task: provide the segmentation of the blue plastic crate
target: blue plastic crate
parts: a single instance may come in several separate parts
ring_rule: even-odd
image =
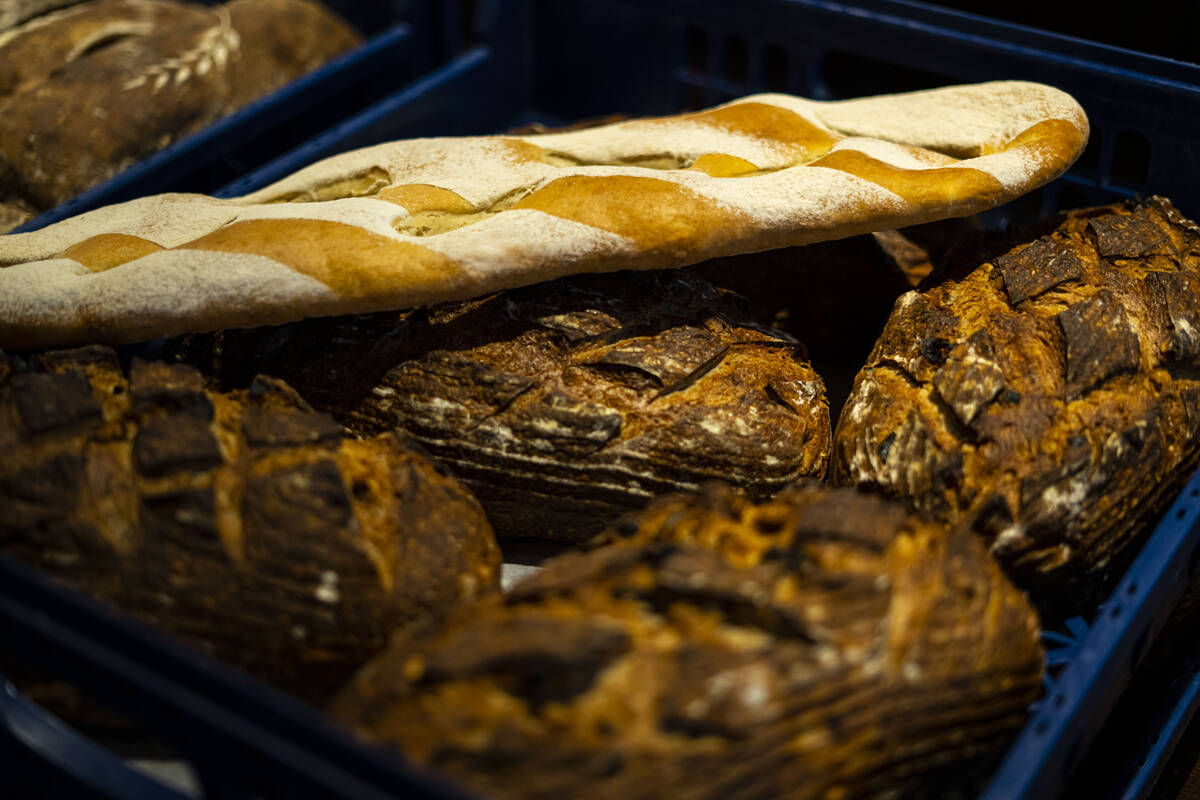
[[[475,45],[453,61],[217,192],[226,198],[253,191],[327,155],[396,138],[495,133],[531,122],[553,124],[614,113],[663,114],[707,106],[755,91],[778,90],[824,99],[995,79],[1024,79],[1049,83],[1069,91],[1085,106],[1093,125],[1092,144],[1067,177],[986,216],[991,225],[1028,221],[1055,210],[1152,192],[1167,195],[1189,216],[1200,217],[1200,191],[1193,182],[1200,154],[1200,67],[899,0],[746,0],[736,4],[721,0],[478,0]],[[217,665],[192,657],[47,585],[0,558],[0,632],[30,640],[34,660],[133,713],[192,760],[209,797],[294,796],[451,796],[401,767],[397,760],[350,744],[312,712]],[[1043,697],[981,796],[989,799],[1054,797],[1061,791],[1200,562],[1200,473],[1182,489],[1104,605],[1046,635],[1049,672]],[[13,737],[29,764],[43,751],[52,752],[54,775],[75,762],[72,747],[103,761],[103,754],[56,729],[17,698],[3,698],[24,728]],[[1195,706],[1195,690],[1171,716],[1172,731],[1185,723]],[[1151,768],[1139,772],[1144,787],[1169,746],[1150,753]],[[132,663],[140,669],[131,679],[121,671]]]
[[[496,133],[533,121],[553,124],[613,113],[652,115],[705,107],[756,91],[784,91],[823,100],[997,79],[1022,79],[1049,83],[1070,92],[1086,108],[1093,128],[1089,147],[1070,173],[1061,180],[1011,204],[990,219],[994,222],[1027,221],[1057,209],[1099,203],[1149,190],[1171,197],[1186,215],[1200,216],[1200,198],[1191,179],[1200,167],[1200,138],[1193,133],[1200,118],[1200,67],[902,0],[745,0],[736,4],[714,0],[585,0],[569,3],[529,0],[479,0],[478,23],[483,44],[433,75],[220,190],[225,198],[254,191],[326,155],[402,137]]]
[[[1200,705],[1200,648],[1175,665],[1175,676],[1167,685],[1164,702],[1153,710],[1148,722],[1129,740],[1133,743],[1132,754],[1139,757],[1129,759],[1125,765],[1125,774],[1119,777],[1115,785],[1119,791],[1113,793],[1114,800],[1143,800],[1152,795],[1177,746],[1185,736],[1193,734],[1188,728]],[[1185,763],[1188,768],[1194,765]]]
[[[1200,703],[1200,581],[1194,580],[1144,660],[1067,787],[1065,797],[1088,797],[1094,800],[1141,800],[1147,797],[1173,798],[1178,794],[1200,754],[1200,729],[1187,727]]]
[[[33,230],[97,207],[155,193],[173,191],[211,193],[233,179],[288,152],[330,125],[330,121],[351,116],[420,74],[448,61],[460,40],[458,5],[434,0],[322,0],[365,36],[361,45],[232,114],[146,158],[117,175],[25,223],[15,231]],[[212,6],[221,0],[199,0]]]

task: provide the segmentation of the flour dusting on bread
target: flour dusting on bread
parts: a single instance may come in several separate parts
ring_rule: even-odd
[[[0,346],[27,347],[90,341],[122,342],[230,326],[253,326],[314,316],[398,308],[470,297],[568,274],[685,266],[714,257],[821,241],[982,211],[1012,199],[1059,176],[1081,153],[1089,131],[1084,111],[1067,95],[1051,87],[1021,82],[998,82],[839,102],[818,102],[774,93],[751,96],[705,111],[549,134],[407,140],[383,144],[326,159],[251,195],[233,201],[169,194],[104,208],[35,232],[0,238],[0,267],[88,252],[85,271],[41,285],[0,271]],[[227,298],[230,258],[246,270],[268,259],[280,269],[298,269],[307,280],[228,307],[203,298]],[[151,304],[88,305],[87,324],[76,324],[68,311],[47,316],[43,309],[59,301],[72,280],[76,297],[95,297],[92,285]],[[104,252],[113,233],[142,240],[115,239],[120,253]],[[169,279],[179,269],[189,276],[185,283]],[[328,290],[313,293],[308,280]],[[140,282],[156,284],[148,294]]]

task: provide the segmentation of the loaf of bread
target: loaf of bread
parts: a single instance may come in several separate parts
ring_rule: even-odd
[[[134,360],[127,375],[110,348],[91,347],[43,354],[31,360],[0,358],[0,552],[30,562],[64,583],[312,702],[320,702],[383,644],[393,627],[446,614],[456,605],[498,591],[499,551],[478,502],[429,460],[391,434],[360,441],[348,437],[330,417],[314,412],[286,384],[263,377],[244,391],[225,395],[204,389],[198,372],[186,366]]]
[[[52,9],[78,2],[80,0],[6,0],[0,6],[0,33],[22,22]]]
[[[481,501],[498,535],[579,541],[593,535],[622,512],[643,506],[652,496],[720,477],[760,499],[800,478],[825,476],[831,431],[822,381],[807,361],[803,347],[784,334],[738,320],[738,299],[681,270],[570,277],[473,301],[442,304],[426,310],[312,320],[283,327],[224,333],[214,365],[211,336],[185,339],[179,353],[231,386],[243,386],[259,371],[285,379],[308,400],[365,436],[393,430],[413,437],[455,472]]]
[[[804,343],[814,368],[824,381],[831,413],[836,413],[848,395],[858,368],[864,363],[897,298],[912,287],[896,258],[876,236],[868,234],[834,241],[710,260],[689,268],[718,287],[738,293],[747,299],[749,318],[766,323]]]
[[[407,756],[495,798],[827,798],[936,796],[939,788],[962,783],[1004,750],[1040,689],[1042,658],[1035,613],[968,530],[949,532],[878,499],[845,489],[792,488],[760,507],[719,486],[697,497],[667,496],[618,526],[607,543],[557,557],[501,599],[486,601],[434,633],[408,631],[361,671],[333,703],[333,714],[366,740],[396,746]]]
[[[1146,523],[1153,520],[1196,463],[1200,447],[1200,230],[1159,197],[1147,201],[1072,212],[1056,228],[996,251],[900,299],[837,422],[833,476],[838,483],[871,484],[951,523],[969,519],[1018,584],[1034,593],[1044,610],[1068,612],[1089,603],[1117,573]]]
[[[49,208],[114,175],[156,151],[222,117],[353,47],[360,40],[353,30],[318,3],[307,0],[235,0],[216,7],[168,0],[94,0],[39,18],[0,36],[0,201],[35,212]]]
[[[308,317],[396,309],[472,297],[576,273],[675,267],[719,256],[804,244],[978,211],[1005,202],[1059,175],[1079,155],[1088,135],[1087,119],[1072,98],[1050,87],[1023,82],[998,82],[824,104],[781,94],[751,96],[707,111],[546,134],[400,141],[334,156],[248,197],[225,201],[191,195],[163,195],[103,208],[37,231],[0,240],[0,344],[32,347],[91,341],[128,342],[187,332],[283,323]]]

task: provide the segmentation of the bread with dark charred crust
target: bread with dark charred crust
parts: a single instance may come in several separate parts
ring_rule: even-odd
[[[966,779],[1005,748],[1039,689],[1042,660],[1035,613],[968,530],[952,532],[906,513],[900,506],[847,489],[791,488],[758,507],[722,486],[710,485],[702,495],[663,497],[583,551],[559,556],[510,592],[461,614],[438,633],[407,631],[358,674],[333,704],[333,713],[366,740],[389,745],[493,798],[807,798],[909,796]]]
[[[858,369],[866,359],[897,297],[912,288],[903,270],[883,243],[871,234],[834,241],[710,260],[688,269],[716,285],[746,297],[751,318],[785,332],[804,343],[813,364],[825,384],[831,413],[835,415],[848,394]]]
[[[978,263],[900,298],[837,423],[833,477],[838,483],[870,483],[950,522],[970,519],[1018,584],[1035,593],[1044,610],[1069,612],[1095,599],[1131,552],[1147,522],[1152,521],[1197,462],[1200,439],[1200,230],[1160,197],[1146,201],[1071,212],[1056,229],[997,252]]]
[[[424,457],[390,433],[366,440],[351,439],[330,417],[314,411],[281,381],[261,377],[246,390],[225,395],[205,388],[200,374],[188,366],[135,360],[126,374],[111,348],[91,347],[43,354],[29,360],[0,357],[0,448],[7,454],[0,468],[0,552],[32,563],[64,583],[302,697],[318,703],[383,644],[393,627],[447,613],[452,607],[498,590],[499,552],[477,501]]]
[[[167,0],[92,0],[31,20],[0,35],[0,203],[0,231],[8,230],[28,212],[44,211],[121,172],[138,161],[212,123],[352,48],[361,40],[357,33],[321,4],[310,0],[235,0],[216,6]],[[71,344],[98,340],[86,333]],[[40,3],[41,7],[68,4],[62,0]],[[9,11],[0,7],[1,29]]]
[[[313,320],[278,328],[224,334],[218,371],[233,385],[243,385],[253,370],[283,377],[316,406],[329,411],[358,433],[403,430],[454,470],[479,498],[498,534],[580,541],[600,531],[606,522],[664,492],[694,488],[707,479],[723,479],[760,498],[797,479],[825,475],[830,433],[823,383],[808,362],[803,348],[784,333],[737,320],[738,300],[694,276],[663,271],[569,278],[422,311]],[[199,337],[183,344],[184,356],[211,365],[211,339]]]

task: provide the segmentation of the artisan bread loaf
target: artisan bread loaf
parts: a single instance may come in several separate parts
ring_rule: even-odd
[[[590,537],[620,513],[643,505],[654,495],[722,478],[759,499],[800,478],[825,476],[831,430],[822,381],[808,362],[803,347],[783,333],[740,320],[738,299],[683,271],[653,271],[567,278],[470,301],[437,305],[427,310],[318,319],[276,328],[225,332],[214,353],[214,338],[199,335],[171,347],[229,385],[242,387],[258,371],[284,378],[309,400],[364,436],[393,430],[411,436],[454,471],[480,499],[497,534],[576,541]]]
[[[689,269],[721,288],[733,291],[747,299],[749,318],[764,322],[804,343],[814,368],[825,382],[830,413],[835,415],[848,395],[856,373],[869,354],[897,298],[912,287],[896,259],[876,236],[868,234],[834,241],[710,260]]]
[[[1087,604],[1119,569],[1147,522],[1155,518],[1198,460],[1200,427],[1200,230],[1162,198],[1072,212],[1057,227],[995,251],[899,299],[837,422],[833,476],[838,483],[871,484],[951,523],[969,519],[1019,585],[1035,593],[1044,609],[1066,612]]]
[[[328,417],[312,411],[286,384],[262,377],[244,391],[224,395],[204,388],[200,374],[187,366],[135,360],[127,374],[111,349],[91,347],[43,354],[30,360],[0,357],[0,552],[34,564],[64,583],[310,701],[319,702],[383,644],[393,627],[446,614],[452,607],[498,590],[499,552],[477,501],[430,461],[392,434],[355,441]]]
[[[759,507],[725,488],[713,487],[700,496],[667,496],[616,527],[608,542],[557,557],[502,598],[486,601],[433,633],[409,629],[361,671],[333,703],[333,713],[367,741],[386,744],[488,796],[500,798],[799,798],[939,796],[936,790],[964,782],[1004,750],[1040,689],[1042,658],[1035,613],[968,530],[949,532],[879,499],[842,489],[792,488]]]
[[[898,231],[890,230],[809,245],[714,259],[688,268],[720,288],[735,292],[747,299],[748,318],[766,323],[804,343],[813,366],[825,384],[830,416],[835,419],[849,394],[856,375],[870,353],[898,297],[919,283],[932,270],[932,261],[944,254],[948,242],[973,241],[978,232],[968,220],[952,219]]]
[[[0,345],[25,347],[95,340],[126,342],[186,332],[281,323],[313,316],[395,309],[470,297],[577,273],[681,266],[724,255],[803,244],[975,212],[1005,202],[1059,175],[1078,156],[1087,138],[1088,122],[1075,100],[1051,87],[1021,82],[999,82],[825,104],[780,94],[750,96],[708,111],[547,134],[400,141],[334,156],[248,197],[226,201],[189,195],[163,195],[105,208],[0,243],[0,324]]]
[[[165,0],[94,0],[44,17],[0,35],[0,174],[3,178],[1,199],[43,211],[114,175],[152,153],[226,115],[357,44],[358,34],[320,5],[309,0],[236,0],[216,7]]]

